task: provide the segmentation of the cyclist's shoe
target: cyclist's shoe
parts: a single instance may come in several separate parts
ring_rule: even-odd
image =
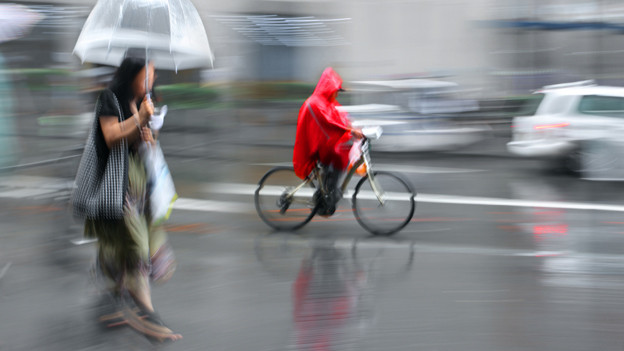
[[[319,204],[317,211],[319,215],[328,217],[334,214],[336,210],[337,204],[342,197],[342,191],[338,188],[331,190],[329,194],[323,197],[319,189],[315,194],[314,197],[315,202]]]
[[[325,203],[324,203],[320,205],[318,211],[317,209],[317,213],[321,216],[326,217],[333,215],[336,209],[335,206],[332,206]]]
[[[322,216],[326,216],[327,214],[327,203],[324,196],[323,197],[322,192],[319,188],[314,194],[313,197],[314,203],[317,204],[317,214]]]

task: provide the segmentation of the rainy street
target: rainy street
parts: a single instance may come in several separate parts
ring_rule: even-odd
[[[290,161],[288,139],[279,146],[256,128],[236,132],[239,136],[220,134],[194,150],[195,156],[179,156],[172,150],[167,156],[181,198],[166,226],[180,266],[170,283],[152,289],[156,308],[168,325],[185,339],[159,348],[182,350],[530,350],[620,350],[624,345],[619,327],[623,325],[622,245],[624,200],[619,183],[589,182],[550,170],[547,163],[510,157],[500,150],[505,138],[492,138],[475,148],[453,153],[425,154],[372,154],[377,168],[401,171],[418,190],[416,214],[409,226],[391,238],[370,237],[355,221],[345,198],[336,214],[329,218],[318,217],[296,233],[271,231],[254,213],[252,191],[257,180],[270,166]],[[0,312],[5,318],[0,333],[0,350],[151,350],[155,345],[129,328],[104,329],[96,321],[98,304],[97,285],[89,270],[94,258],[94,244],[82,241],[80,225],[66,214],[62,164],[33,167],[2,178],[2,245],[0,249]]]
[[[624,49],[624,6],[617,1],[425,0],[231,0],[14,0],[0,5],[0,351],[214,350],[219,351],[624,351],[624,345]],[[370,171],[381,171],[374,182],[354,176],[331,216],[333,191],[315,192],[313,188],[335,180],[333,170],[359,168],[357,148],[361,136],[370,142]],[[415,211],[406,226],[392,236],[374,235],[361,225],[368,213],[382,213],[373,222],[385,227],[404,222],[410,198],[381,180],[390,173],[398,174],[415,189]],[[266,182],[261,200],[254,199],[259,182],[270,169],[296,165],[298,175],[316,174],[304,166],[324,165],[311,186],[293,175],[291,184]],[[320,212],[298,230],[271,229],[305,217],[313,208]],[[172,179],[176,190],[167,194],[162,180]],[[175,274],[169,276],[172,259],[167,243],[175,256]],[[159,146],[167,163],[158,162]],[[260,217],[257,207],[270,206]]]

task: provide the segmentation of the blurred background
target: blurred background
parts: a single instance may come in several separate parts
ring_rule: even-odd
[[[494,126],[509,135],[511,117],[519,113],[532,91],[545,85],[591,79],[602,85],[622,85],[621,52],[618,48],[623,28],[619,25],[624,9],[617,1],[514,1],[510,0],[448,1],[240,1],[200,1],[196,5],[205,25],[216,59],[213,70],[159,71],[156,91],[173,112],[168,127],[174,124],[205,128],[214,128],[263,124],[294,125],[299,105],[312,91],[323,67],[332,66],[340,73],[350,91],[340,96],[342,105],[382,104],[366,112],[385,117],[391,112],[407,112],[409,117],[437,117],[418,124],[417,128],[429,130],[435,127],[453,129],[462,141],[455,144],[444,138],[406,147],[410,151],[444,150],[481,141]],[[51,137],[56,133],[80,139],[91,113],[97,93],[108,81],[113,71],[110,67],[79,63],[72,50],[84,22],[95,2],[61,1],[47,3],[20,1],[41,16],[22,37],[1,43],[4,87],[3,99],[12,99],[12,109],[5,118],[14,119],[16,132]],[[292,131],[275,128],[281,132],[244,136],[265,141],[292,141]],[[14,150],[21,164],[36,161],[36,156],[23,148]],[[356,84],[362,82],[381,81],[386,84]]]
[[[624,87],[624,78],[624,3],[616,0],[195,0],[216,59],[213,68],[157,72],[156,105],[170,109],[159,138],[180,198],[167,227],[181,266],[169,286],[153,290],[157,309],[185,339],[167,347],[189,350],[322,350],[622,350],[624,319],[619,309],[622,304],[624,188],[624,144],[620,142],[624,112]],[[126,329],[116,334],[98,329],[89,310],[94,296],[87,272],[94,255],[93,243],[83,240],[81,223],[71,216],[68,199],[99,91],[107,85],[115,68],[82,62],[71,52],[95,1],[89,0],[10,1],[27,8],[27,26],[0,45],[0,315],[11,320],[0,327],[0,350],[66,350],[153,349],[146,340]],[[252,194],[259,179],[271,166],[291,164],[298,111],[327,65],[342,75],[346,91],[337,98],[357,126],[382,125],[385,133],[371,146],[376,169],[402,172],[416,188],[418,205],[412,223],[393,238],[370,238],[353,218],[347,198],[334,218],[317,218],[297,233],[272,233],[254,213]],[[309,324],[296,313],[321,308]],[[582,102],[599,94],[617,98],[612,101]],[[579,116],[593,121],[572,129]],[[561,96],[572,97],[564,103],[551,103]],[[553,85],[581,81],[568,88]]]

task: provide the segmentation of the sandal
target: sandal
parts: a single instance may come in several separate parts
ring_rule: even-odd
[[[128,325],[148,338],[148,339],[160,342],[171,341],[175,341],[182,338],[181,334],[174,333],[170,328],[166,327],[158,315],[154,312],[141,311],[141,314],[137,313],[136,310],[127,307],[122,311],[123,317],[127,322]]]
[[[115,296],[112,294],[108,294],[105,298],[106,302],[103,302],[103,307],[106,310],[98,319],[105,327],[110,328],[122,326],[128,323],[124,316],[123,310],[127,308],[128,304],[125,299],[119,296]],[[137,314],[137,318],[144,318],[147,316],[136,306],[132,307],[133,312]]]
[[[108,328],[112,328],[122,326],[128,324],[128,320],[126,319],[123,311],[119,311],[112,313],[103,315],[99,317],[99,321],[104,324]],[[146,315],[142,315],[140,310],[138,308],[134,308],[132,312],[137,314],[137,318],[141,319],[146,318]]]

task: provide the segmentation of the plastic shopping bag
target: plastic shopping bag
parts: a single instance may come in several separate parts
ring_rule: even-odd
[[[141,145],[140,151],[143,156],[147,173],[151,216],[153,224],[158,224],[168,219],[171,213],[173,205],[177,198],[177,195],[172,177],[159,144],[153,145],[145,143]]]
[[[360,139],[356,139],[358,140],[355,140],[349,152],[349,164],[352,165],[360,159],[362,154],[361,150],[362,140]]]
[[[167,105],[165,105],[161,108],[160,108],[158,112],[151,116],[149,124],[150,128],[154,131],[157,131],[161,129],[164,123],[164,119],[168,111],[168,109]]]

